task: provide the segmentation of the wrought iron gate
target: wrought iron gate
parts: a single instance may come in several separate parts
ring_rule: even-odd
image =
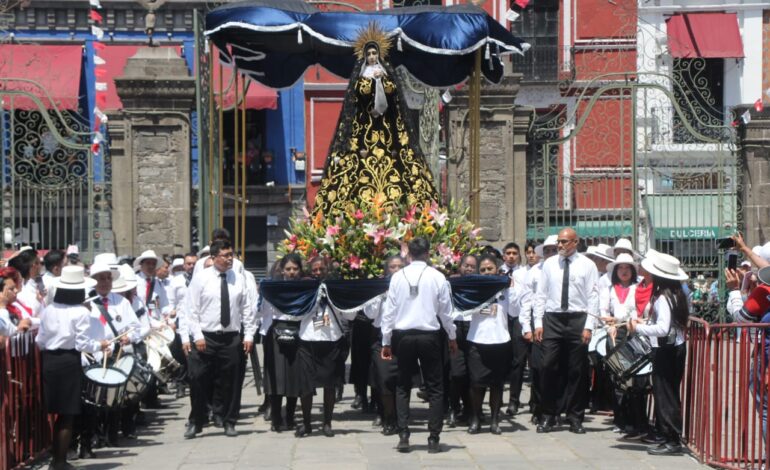
[[[735,134],[729,113],[721,107],[721,89],[717,95],[708,76],[713,65],[706,59],[671,59],[646,40],[644,31],[638,30],[634,70],[624,71],[617,46],[566,49],[560,53],[559,102],[551,108],[538,112],[529,137],[528,166],[528,238],[540,240],[566,226],[575,227],[585,244],[612,243],[619,237],[628,237],[640,252],[653,248],[679,257],[695,281],[693,288],[708,291],[712,280],[721,278],[723,259],[715,244],[715,239],[729,235],[741,225],[740,209],[737,198],[740,182]],[[716,315],[718,301],[712,297],[708,315]]]
[[[4,245],[28,245],[45,249],[63,249],[72,244],[77,244],[85,259],[90,259],[99,238],[110,234],[108,218],[102,221],[101,214],[108,213],[109,199],[108,183],[95,184],[92,145],[94,135],[89,129],[89,125],[77,111],[57,109],[55,102],[37,82],[24,79],[0,78],[0,129],[2,133],[2,224]],[[100,180],[109,181],[108,165],[100,160]],[[99,231],[100,224],[107,230]]]

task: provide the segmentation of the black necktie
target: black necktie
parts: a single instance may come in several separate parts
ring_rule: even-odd
[[[561,304],[561,308],[564,312],[568,310],[569,288],[569,266],[570,262],[568,258],[564,258],[564,263],[563,276],[562,285]]]
[[[225,328],[229,326],[230,322],[230,310],[229,293],[226,273],[220,273],[221,281],[220,321],[220,324]]]

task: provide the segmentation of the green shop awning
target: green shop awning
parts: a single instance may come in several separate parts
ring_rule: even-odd
[[[583,220],[577,222],[574,227],[580,238],[611,238],[630,237],[633,233],[631,221],[601,220]],[[541,240],[552,234],[556,234],[567,225],[563,226],[552,226],[545,229],[539,229],[531,227],[527,229],[527,240]]]
[[[654,235],[657,240],[680,240],[713,239],[728,235],[736,225],[736,196],[731,194],[717,195],[652,195],[646,196],[645,201]]]

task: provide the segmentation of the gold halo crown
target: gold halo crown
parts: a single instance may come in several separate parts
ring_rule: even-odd
[[[355,55],[359,60],[363,60],[365,55],[365,48],[367,44],[374,43],[376,44],[379,50],[380,59],[384,61],[387,59],[389,51],[391,47],[390,39],[381,28],[378,22],[371,21],[367,27],[361,29],[354,44]]]

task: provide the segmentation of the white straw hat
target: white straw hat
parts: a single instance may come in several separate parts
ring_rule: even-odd
[[[680,281],[687,280],[689,276],[681,269],[680,262],[676,257],[650,250],[642,261],[642,266],[646,271],[655,276]]]
[[[106,272],[110,272],[112,276],[113,281],[118,278],[119,274],[117,268],[113,268],[106,264],[102,263],[95,263],[91,265],[89,271],[89,275],[92,279],[96,275],[100,273]]]
[[[545,247],[552,246],[557,246],[557,242],[558,236],[554,234],[555,235],[549,235],[542,244],[536,246],[535,249],[536,254],[541,258],[545,257],[543,251]]]
[[[154,250],[146,250],[138,257],[134,261],[133,265],[134,269],[138,269],[141,265],[142,261],[150,259],[155,259],[159,267],[163,263],[163,259],[161,257],[157,256]]]
[[[630,254],[622,253],[618,255],[615,261],[607,265],[607,272],[610,273],[610,277],[613,273],[615,268],[620,265],[625,264],[630,265],[636,268],[637,264],[634,259]]]
[[[87,289],[94,287],[97,283],[92,279],[85,277],[84,267],[80,266],[70,265],[62,268],[61,276],[57,280],[54,286],[58,289],[72,290]]]
[[[615,260],[613,248],[609,245],[601,243],[595,246],[589,246],[585,254],[587,256],[593,256],[607,261],[614,262]]]
[[[171,270],[173,271],[178,268],[183,268],[184,266],[184,259],[182,258],[174,258],[171,265]]]
[[[118,261],[117,257],[115,253],[103,253],[95,255],[94,259],[93,264],[102,264],[107,265],[111,267],[115,267],[118,265]]]
[[[123,264],[118,267],[119,277],[113,281],[113,285],[112,292],[117,293],[127,292],[135,288],[137,284],[137,278],[135,273],[131,267],[127,264]]]
[[[633,253],[634,251],[633,246],[630,240],[625,238],[621,238],[616,241],[616,242],[613,248],[613,252],[617,250],[622,249],[627,250]]]

